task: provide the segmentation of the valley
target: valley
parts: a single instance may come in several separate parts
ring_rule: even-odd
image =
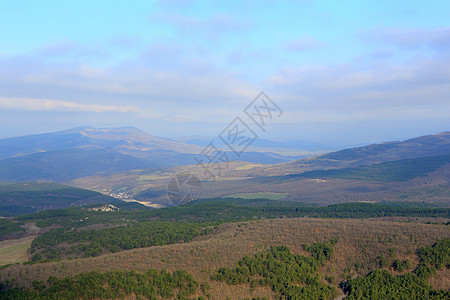
[[[382,286],[371,290],[367,283],[372,277],[388,282],[395,294],[411,297],[426,293],[431,300],[448,297],[449,260],[450,182],[450,135],[446,133],[399,142],[342,150],[285,163],[272,164],[262,161],[231,161],[223,164],[223,174],[214,180],[205,178],[202,167],[178,163],[174,156],[164,158],[165,164],[149,168],[149,136],[141,132],[134,139],[142,148],[123,146],[118,136],[136,133],[135,129],[124,128],[103,130],[84,127],[82,143],[64,150],[64,143],[59,145],[61,132],[52,136],[52,149],[44,141],[39,148],[50,150],[39,160],[36,155],[43,155],[14,145],[23,151],[0,161],[6,165],[0,185],[0,259],[3,265],[0,269],[0,298],[99,298],[264,299],[297,297],[311,299],[364,299],[363,293],[380,293],[380,300],[386,291]],[[175,207],[167,197],[167,184],[175,174],[192,173],[201,179],[201,197]],[[439,261],[431,263],[422,254],[439,250]],[[262,257],[269,260],[263,264],[285,266],[264,271],[258,265]],[[91,167],[80,166],[84,173],[76,173],[80,152]],[[33,168],[30,177],[20,175],[32,161]],[[97,150],[86,150],[85,137]],[[47,180],[58,175],[58,184]]]
[[[0,0],[0,104],[0,300],[450,300],[450,1],[340,1],[314,0],[247,1],[171,0],[109,1],[26,1]]]

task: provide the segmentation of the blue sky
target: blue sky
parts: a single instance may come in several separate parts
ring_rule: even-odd
[[[0,8],[0,137],[59,130],[86,125],[101,127],[132,125],[159,136],[216,135],[261,91],[265,91],[286,113],[271,125],[264,138],[306,139],[346,144],[400,139],[450,130],[450,27],[448,16],[450,1],[394,1],[325,1],[303,0],[277,1],[143,1],[17,1],[1,0]]]

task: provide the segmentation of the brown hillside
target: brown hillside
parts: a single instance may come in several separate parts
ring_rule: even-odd
[[[415,251],[419,248],[431,245],[441,239],[450,237],[450,231],[445,225],[422,224],[423,220],[416,220],[401,218],[395,220],[351,220],[299,218],[291,219],[264,220],[221,225],[220,231],[211,236],[188,243],[138,249],[92,258],[58,262],[53,262],[31,265],[16,265],[0,270],[1,281],[16,279],[19,285],[29,286],[33,280],[45,280],[50,276],[62,277],[92,270],[134,269],[142,272],[150,268],[174,270],[184,269],[194,274],[195,278],[200,281],[210,281],[213,299],[242,299],[249,297],[266,296],[273,299],[272,290],[261,288],[251,294],[249,286],[229,286],[209,280],[216,269],[226,266],[232,267],[245,255],[251,255],[274,245],[288,245],[294,253],[307,254],[302,248],[302,244],[323,241],[333,238],[340,238],[335,247],[334,258],[321,270],[321,274],[334,276],[336,286],[343,280],[346,273],[352,276],[365,274],[377,267],[377,257],[382,254],[387,255],[392,248],[397,259],[408,259],[413,262],[413,268],[418,263]],[[446,289],[450,288],[447,273],[440,272],[432,281],[433,286]]]

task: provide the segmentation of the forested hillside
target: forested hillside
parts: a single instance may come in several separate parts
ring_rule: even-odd
[[[24,182],[22,183],[13,183],[5,184],[0,186],[0,216],[11,216],[25,214],[48,209],[54,209],[63,208],[71,206],[83,206],[89,204],[116,202],[120,200],[92,191],[53,183],[43,182]]]

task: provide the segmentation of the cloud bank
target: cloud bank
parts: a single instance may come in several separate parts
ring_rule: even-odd
[[[317,138],[328,139],[332,136],[353,140],[368,140],[367,136],[379,134],[373,140],[383,139],[381,133],[393,133],[393,137],[406,137],[448,130],[450,110],[450,30],[448,26],[418,26],[410,15],[405,23],[373,21],[369,11],[360,9],[361,17],[316,1],[292,1],[243,3],[200,5],[195,1],[162,1],[147,9],[135,18],[135,28],[124,21],[124,31],[115,30],[108,32],[106,25],[100,28],[109,34],[97,39],[86,30],[84,40],[71,33],[62,38],[49,38],[34,48],[21,51],[9,51],[0,47],[0,127],[9,129],[0,136],[11,135],[11,121],[18,133],[29,133],[43,120],[53,120],[55,129],[84,125],[108,126],[117,124],[138,126],[154,134],[167,136],[186,135],[212,135],[222,130],[261,91],[265,91],[287,114],[268,131],[269,137]]]

